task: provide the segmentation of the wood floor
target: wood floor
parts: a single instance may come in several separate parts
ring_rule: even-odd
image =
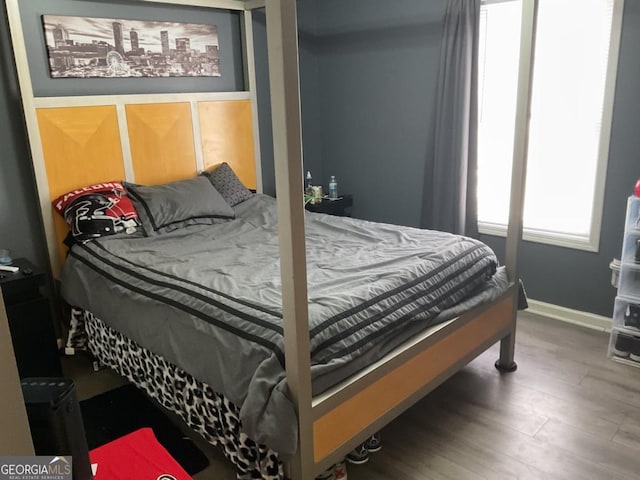
[[[518,324],[516,355],[518,370],[511,374],[499,374],[492,365],[499,353],[496,345],[382,430],[383,450],[372,455],[368,464],[347,467],[349,480],[524,479],[640,479],[640,369],[607,360],[608,334],[521,313]],[[210,467],[194,476],[194,480],[234,480],[236,472],[217,449],[198,441],[211,461]]]
[[[367,465],[348,468],[350,480],[417,479],[640,479],[640,369],[616,363],[605,358],[609,335],[522,313],[518,327],[516,357],[519,368],[515,373],[501,375],[492,367],[499,351],[495,348],[484,354],[383,430],[383,450],[373,456]]]

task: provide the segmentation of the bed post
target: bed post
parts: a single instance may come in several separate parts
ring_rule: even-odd
[[[243,12],[242,35],[244,58],[244,69],[245,89],[249,91],[251,100],[255,160],[256,180],[256,189],[258,193],[263,193],[263,185],[261,161],[259,119],[258,111],[257,90],[257,85],[255,67],[255,51],[254,46],[253,15],[251,9],[247,9]]]
[[[514,285],[514,296],[518,295],[519,285],[519,272],[517,264],[518,249],[522,239],[524,197],[527,165],[531,95],[538,0],[524,0],[522,4],[522,15],[516,117],[510,200],[510,208],[506,247],[506,265],[509,279]],[[495,365],[497,369],[503,372],[510,372],[516,370],[517,366],[514,360],[515,330],[518,303],[516,297],[513,303],[513,326],[511,332],[501,340],[500,351],[500,356]]]
[[[298,59],[296,0],[266,0],[267,34],[275,167],[282,289],[286,369],[286,377],[290,396],[297,410],[299,438],[297,454],[293,456],[289,465],[289,476],[295,480],[312,479],[314,466],[311,397],[310,351],[308,318],[305,236],[304,221],[302,151]]]

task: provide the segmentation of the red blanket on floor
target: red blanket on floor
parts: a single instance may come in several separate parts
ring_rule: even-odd
[[[90,451],[91,464],[94,464],[94,480],[193,480],[157,440],[151,428],[143,428],[138,430]]]

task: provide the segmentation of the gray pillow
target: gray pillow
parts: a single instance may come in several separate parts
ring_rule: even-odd
[[[199,176],[192,179],[154,186],[144,186],[124,182],[125,188],[136,208],[140,219],[147,235],[150,236],[175,230],[192,224],[214,224],[234,218],[234,211],[206,178]]]
[[[253,193],[243,185],[229,165],[225,162],[212,171],[204,173],[209,179],[214,187],[222,196],[228,204],[232,207],[252,197]]]

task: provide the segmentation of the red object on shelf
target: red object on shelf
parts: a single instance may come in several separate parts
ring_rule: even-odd
[[[636,182],[634,190],[634,194],[636,197],[640,197],[640,177]]]

